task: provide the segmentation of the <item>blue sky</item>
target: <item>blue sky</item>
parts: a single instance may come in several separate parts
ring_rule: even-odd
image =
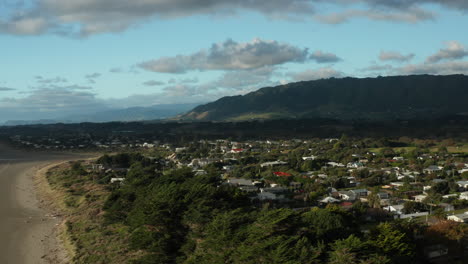
[[[51,0],[7,0],[0,3],[0,39],[2,70],[0,81],[0,122],[11,119],[55,118],[78,113],[90,113],[107,109],[171,103],[207,102],[228,95],[244,94],[262,87],[297,81],[349,76],[359,77],[419,74],[468,74],[468,36],[465,29],[468,25],[468,2],[461,0],[330,0],[273,0],[269,1],[251,0],[75,0],[71,1]]]

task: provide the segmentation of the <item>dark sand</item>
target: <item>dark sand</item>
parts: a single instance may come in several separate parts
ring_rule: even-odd
[[[36,264],[47,263],[67,263],[65,251],[57,235],[58,230],[57,226],[61,223],[61,219],[53,215],[45,209],[41,208],[34,183],[34,176],[38,170],[50,164],[70,159],[78,159],[77,155],[68,154],[22,151],[15,150],[0,143],[0,264],[13,264],[32,263]]]

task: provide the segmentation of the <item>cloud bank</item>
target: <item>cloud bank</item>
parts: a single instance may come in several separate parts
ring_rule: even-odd
[[[336,24],[345,22],[351,19],[362,17],[373,20],[393,21],[411,23],[435,19],[437,15],[427,9],[427,5],[435,5],[464,12],[468,11],[468,2],[464,0],[356,0],[349,1],[341,0],[226,0],[77,0],[70,1],[58,0],[32,0],[27,2],[20,1],[16,4],[4,4],[3,8],[7,11],[0,18],[0,33],[20,35],[36,35],[48,33],[62,35],[85,36],[102,33],[113,32],[120,32],[155,19],[173,19],[198,15],[222,17],[231,17],[243,11],[249,11],[261,14],[271,19],[309,20],[313,18],[320,22]],[[329,4],[334,5],[341,11],[329,14],[324,13],[322,6]]]
[[[246,70],[257,69],[266,66],[271,66],[278,65],[290,62],[303,62],[307,60],[308,50],[275,41],[271,41],[258,39],[254,39],[253,41],[244,43],[239,43],[232,40],[228,40],[222,43],[213,44],[209,49],[200,51],[190,55],[178,55],[174,57],[165,57],[140,63],[139,67],[149,71],[164,73],[174,73],[179,74],[197,70],[199,71],[214,70]]]

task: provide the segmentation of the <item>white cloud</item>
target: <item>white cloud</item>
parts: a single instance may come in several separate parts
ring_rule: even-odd
[[[467,56],[468,56],[468,49],[467,49],[460,43],[456,41],[451,41],[446,43],[446,47],[445,49],[441,49],[435,54],[427,58],[427,62],[430,63],[434,63],[439,62],[445,60],[453,60],[462,59]]]
[[[41,87],[33,89],[26,93],[24,97],[18,98],[8,97],[0,99],[0,120],[11,119],[23,119],[54,118],[77,113],[83,113],[83,114],[96,112],[107,108],[101,100],[97,99],[95,94],[87,89],[89,87],[75,86],[57,86]]]
[[[468,75],[468,61],[452,61],[448,62],[429,64],[428,63],[422,64],[414,64],[406,65],[402,67],[395,69],[394,73],[399,74],[407,75],[416,74],[433,74],[440,75],[459,74],[463,74]]]
[[[47,85],[48,84],[54,84],[65,83],[69,81],[65,78],[57,76],[58,77],[49,78],[45,78],[41,76],[36,76],[35,78],[38,83],[41,84]]]
[[[379,58],[382,61],[387,61],[406,62],[412,60],[415,56],[416,55],[412,53],[410,54],[404,55],[398,52],[394,51],[381,51]]]
[[[401,9],[393,10],[388,10],[370,9],[366,10],[348,9],[338,12],[323,15],[319,15],[315,16],[316,20],[321,21],[319,22],[330,24],[339,24],[347,22],[352,19],[359,18],[366,18],[371,20],[382,21],[401,22],[414,24],[423,21],[430,20],[434,20],[436,16],[435,14],[429,11],[423,9],[417,8],[409,8],[411,9],[399,10]]]
[[[7,10],[5,15],[0,20],[0,31],[7,34],[30,35],[49,33],[64,35],[71,35],[88,36],[94,34],[110,32],[120,32],[154,19],[173,19],[198,15],[204,15],[220,17],[231,16],[246,10],[262,14],[270,19],[282,19],[305,20],[311,19],[323,5],[333,3],[343,11],[332,14],[316,16],[318,20],[327,23],[342,23],[352,18],[363,17],[374,20],[382,20],[415,23],[420,21],[434,19],[436,15],[424,8],[429,4],[437,4],[443,7],[463,11],[468,11],[468,2],[464,0],[352,0],[271,0],[267,1],[259,0],[114,0],[31,0],[32,4],[25,4],[21,1],[17,4],[4,4],[3,8]]]
[[[213,44],[208,50],[202,50],[190,55],[178,55],[174,57],[165,57],[139,64],[140,67],[149,71],[165,73],[184,73],[196,70],[202,71],[209,70],[248,70],[257,69],[266,66],[271,66],[283,64],[289,62],[303,62],[307,60],[308,50],[299,48],[288,44],[267,40],[255,39],[250,42],[240,43],[230,40],[220,43]]]
[[[147,81],[143,83],[143,85],[148,86],[160,86],[165,84],[165,83],[160,81],[150,80],[151,81]]]
[[[327,67],[316,69],[314,70],[310,69],[302,72],[296,73],[291,73],[289,74],[295,82],[296,81],[308,81],[312,80],[325,79],[335,77],[343,77],[345,76],[343,72],[335,70],[335,69]]]
[[[363,71],[389,71],[393,69],[393,66],[392,66],[388,64],[384,65],[372,65],[365,68],[361,69]]]
[[[8,87],[0,86],[0,92],[5,91],[12,91],[16,90],[16,89]]]
[[[320,50],[318,50],[316,51],[310,55],[310,59],[315,61],[318,63],[334,63],[343,60],[336,55],[332,53],[329,53],[323,52]]]

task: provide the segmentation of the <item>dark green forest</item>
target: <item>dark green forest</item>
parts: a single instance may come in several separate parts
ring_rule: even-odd
[[[103,206],[104,213],[103,224],[111,231],[113,226],[125,225],[128,229],[125,233],[128,250],[140,252],[139,256],[131,263],[326,263],[425,263],[424,248],[428,242],[434,243],[443,241],[447,245],[452,244],[457,248],[457,241],[452,237],[444,237],[447,232],[463,235],[465,231],[457,230],[458,225],[439,227],[429,227],[421,223],[406,220],[378,221],[371,224],[364,219],[369,209],[363,204],[357,203],[348,211],[336,205],[295,210],[266,203],[260,206],[251,202],[246,194],[237,188],[223,184],[214,166],[208,166],[206,175],[197,175],[189,168],[161,170],[161,166],[153,163],[139,154],[120,154],[112,156],[104,155],[97,162],[111,167],[130,166],[124,185],[114,185]],[[83,175],[85,170],[78,164],[74,164],[69,171],[70,175]]]
[[[417,260],[415,245],[412,240],[415,231],[410,224],[401,222],[385,223],[378,225],[365,235],[360,232],[360,215],[363,209],[358,206],[348,213],[337,207],[318,208],[302,212],[289,209],[259,208],[253,207],[245,194],[236,188],[221,184],[219,177],[212,174],[197,176],[189,169],[170,170],[164,173],[154,173],[154,168],[135,163],[128,174],[126,184],[112,192],[105,205],[106,217],[108,224],[123,222],[131,228],[130,248],[143,250],[148,253],[134,263],[343,263],[344,259],[348,263],[413,263]]]

